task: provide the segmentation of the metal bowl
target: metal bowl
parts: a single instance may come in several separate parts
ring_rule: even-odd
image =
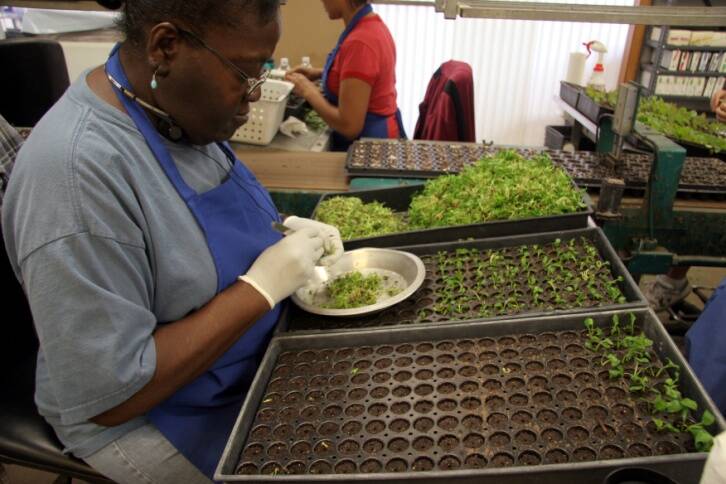
[[[425,267],[420,258],[413,254],[407,252],[388,249],[372,248],[364,248],[347,252],[333,265],[329,267],[317,266],[312,280],[305,286],[301,288],[292,295],[293,302],[307,312],[327,316],[358,316],[377,312],[394,305],[410,297],[422,284],[425,276]],[[402,290],[393,296],[380,298],[375,304],[347,309],[333,309],[322,307],[327,301],[326,283],[334,278],[355,270],[364,274],[375,273],[385,276],[388,281]]]

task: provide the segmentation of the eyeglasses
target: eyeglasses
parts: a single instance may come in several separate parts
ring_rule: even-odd
[[[247,83],[247,90],[244,96],[248,98],[251,96],[258,90],[267,79],[269,75],[269,69],[263,69],[258,77],[252,77],[248,75],[228,59],[215,49],[210,46],[195,34],[190,31],[177,27],[176,28],[181,34],[189,37],[214,55],[226,65],[230,68],[240,77],[243,84]]]

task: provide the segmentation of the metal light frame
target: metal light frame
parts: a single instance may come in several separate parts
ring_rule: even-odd
[[[585,5],[561,3],[523,2],[504,0],[372,0],[372,3],[411,6],[429,6],[444,14],[446,19],[465,18],[479,18],[607,23],[624,24],[718,27],[726,25],[726,7],[631,6]],[[104,10],[95,2],[86,0],[66,1],[40,0],[0,0],[0,5],[9,5],[21,7],[36,8],[83,10]]]

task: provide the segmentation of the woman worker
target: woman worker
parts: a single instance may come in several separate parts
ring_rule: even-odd
[[[39,339],[36,402],[68,451],[118,483],[196,483],[209,482],[279,315],[280,302],[305,283],[316,263],[332,263],[343,250],[336,228],[294,216],[284,222],[296,231],[283,238],[270,225],[280,217],[269,195],[224,142],[246,120],[250,102],[259,99],[263,61],[271,56],[279,37],[278,0],[126,0],[122,25],[127,39],[114,49],[106,64],[83,74],[39,123],[19,153],[3,204],[2,223],[8,255],[29,299]]]
[[[345,151],[353,140],[363,137],[386,138],[406,138],[400,113],[397,107],[395,84],[395,65],[396,59],[395,44],[389,31],[379,16],[375,14],[366,0],[321,0],[330,19],[342,19],[345,26],[337,44],[328,57],[324,68],[296,67],[286,78],[295,84],[294,92],[305,99],[333,130],[331,144],[334,151]],[[322,80],[323,94],[312,81]]]

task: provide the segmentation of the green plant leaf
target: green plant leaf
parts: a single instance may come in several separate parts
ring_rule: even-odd
[[[693,411],[697,410],[698,406],[698,405],[694,400],[687,398],[685,398],[680,400],[681,405],[686,408]]]
[[[715,417],[709,410],[705,410],[703,413],[700,423],[705,427],[712,425],[715,421]]]

